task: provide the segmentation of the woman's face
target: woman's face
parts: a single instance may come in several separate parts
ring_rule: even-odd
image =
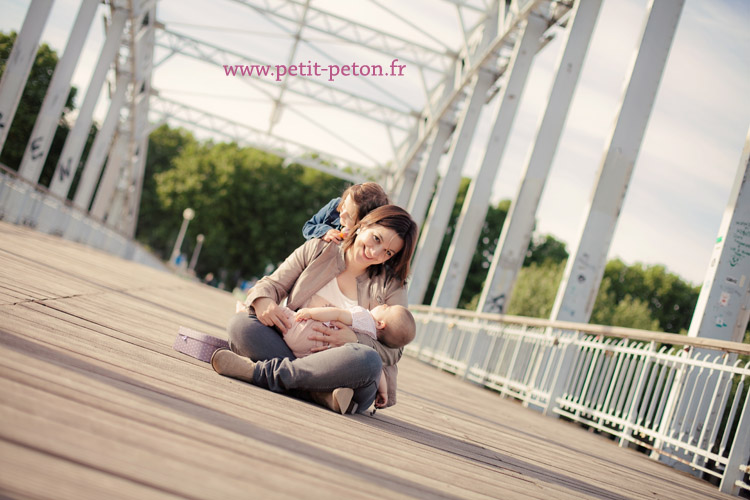
[[[351,195],[347,195],[346,199],[342,203],[339,215],[341,224],[347,231],[351,229],[356,223],[357,211],[357,207]]]
[[[361,228],[355,242],[352,246],[354,260],[365,267],[381,264],[388,260],[402,249],[404,245],[403,239],[393,230],[380,225],[372,225],[365,228]]]

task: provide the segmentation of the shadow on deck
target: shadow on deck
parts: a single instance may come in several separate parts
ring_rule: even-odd
[[[399,405],[371,416],[340,416],[323,408],[216,375],[209,365],[174,351],[171,347],[179,324],[224,338],[224,327],[234,310],[232,295],[21,227],[0,223],[0,496],[14,498],[448,498],[628,499],[633,498],[729,498],[708,484],[570,424],[549,418],[407,357],[400,362]]]

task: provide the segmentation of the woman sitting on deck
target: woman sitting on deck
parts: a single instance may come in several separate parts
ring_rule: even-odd
[[[248,312],[240,312],[233,317],[228,327],[230,350],[217,350],[211,360],[212,367],[220,374],[242,380],[273,391],[302,395],[309,393],[316,400],[343,414],[351,408],[359,412],[365,412],[375,400],[381,367],[385,366],[389,389],[388,406],[395,403],[395,364],[400,358],[403,349],[390,348],[365,334],[357,334],[343,324],[335,324],[339,329],[316,326],[319,335],[310,337],[325,344],[316,353],[297,359],[281,337],[292,324],[278,304],[286,297],[291,310],[329,305],[345,308],[355,304],[370,310],[381,304],[407,306],[405,281],[409,273],[409,264],[416,245],[417,225],[406,211],[396,205],[386,205],[373,210],[357,224],[341,245],[317,239],[309,240],[286,259],[272,275],[263,278],[251,289],[246,301]]]

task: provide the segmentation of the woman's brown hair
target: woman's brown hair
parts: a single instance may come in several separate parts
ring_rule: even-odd
[[[357,207],[357,211],[355,223],[360,221],[371,211],[376,208],[390,203],[387,195],[381,186],[374,182],[364,182],[366,183],[352,185],[345,190],[337,207],[339,213],[347,196],[351,196]]]
[[[417,244],[418,228],[416,223],[407,211],[397,205],[385,205],[374,209],[365,216],[353,229],[352,233],[347,236],[342,246],[345,251],[353,245],[360,230],[374,225],[378,225],[393,230],[403,241],[403,248],[384,263],[368,268],[368,275],[372,277],[384,272],[390,277],[394,277],[404,284],[410,272],[410,262]]]

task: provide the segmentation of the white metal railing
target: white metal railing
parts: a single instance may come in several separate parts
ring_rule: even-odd
[[[650,453],[652,457],[719,483],[721,491],[736,494],[742,489],[750,491],[748,472],[750,457],[750,362],[739,359],[739,355],[750,356],[750,345],[648,331],[420,306],[410,306],[418,323],[416,339],[405,348],[405,353],[502,394],[522,401],[524,405],[595,428],[616,438],[621,446],[631,444]]]
[[[87,212],[76,207],[69,201],[53,194],[42,186],[30,183],[3,165],[0,165],[0,220],[33,228],[41,232],[58,236],[134,261],[162,270],[168,270],[163,263],[131,238],[106,226],[105,222],[93,217]]]

